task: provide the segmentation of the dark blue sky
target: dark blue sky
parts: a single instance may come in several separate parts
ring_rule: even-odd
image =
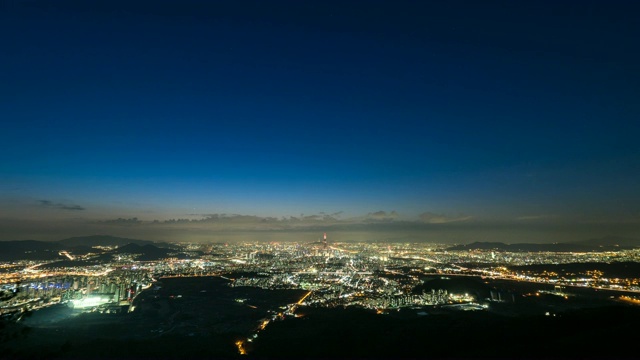
[[[3,129],[0,133],[0,194],[4,219],[89,221],[134,217],[146,220],[186,217],[195,214],[229,213],[275,216],[342,212],[341,219],[359,218],[378,211],[397,211],[397,220],[418,221],[434,214],[445,222],[522,226],[521,221],[564,224],[624,223],[624,235],[640,234],[640,46],[639,3],[635,1],[216,1],[4,1],[0,3],[0,114]]]

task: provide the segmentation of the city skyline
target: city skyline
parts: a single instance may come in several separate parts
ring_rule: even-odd
[[[631,1],[597,2],[349,2],[146,2],[17,1],[0,4],[1,55],[0,112],[4,125],[0,137],[0,240],[53,239],[101,233],[155,240],[214,241],[317,239],[325,230],[344,241],[386,240],[448,242],[499,241],[512,242],[562,242],[609,236],[640,237],[640,164],[638,92],[640,52],[635,44],[640,29],[634,17],[639,5]]]

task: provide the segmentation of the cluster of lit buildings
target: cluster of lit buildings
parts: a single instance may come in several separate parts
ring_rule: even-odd
[[[167,258],[155,261],[137,261],[134,256],[120,255],[112,260],[85,266],[58,267],[52,262],[17,261],[0,264],[0,314],[23,308],[31,309],[58,302],[70,302],[80,306],[93,306],[92,298],[101,303],[121,304],[152,283],[154,278],[178,276],[200,276],[219,275],[229,277],[231,286],[249,286],[270,289],[301,289],[311,291],[304,304],[316,306],[358,306],[380,309],[427,305],[455,304],[476,301],[470,295],[452,294],[440,289],[428,289],[423,293],[415,293],[416,287],[422,284],[425,275],[473,275],[522,281],[528,281],[567,286],[581,286],[623,290],[640,291],[640,278],[611,278],[597,269],[583,274],[559,274],[549,271],[519,270],[518,266],[536,264],[603,263],[627,261],[640,262],[640,250],[573,253],[569,252],[510,252],[494,250],[453,250],[445,245],[418,243],[327,243],[326,239],[311,244],[289,243],[187,244],[177,244],[190,259]],[[96,254],[111,250],[96,247]]]
[[[118,307],[129,305],[134,296],[153,282],[149,271],[120,269],[105,273],[95,274],[44,272],[38,278],[29,276],[22,280],[15,283],[7,283],[0,285],[0,316],[14,316],[27,310],[34,310],[54,304],[66,303],[71,307],[91,311],[119,312]]]

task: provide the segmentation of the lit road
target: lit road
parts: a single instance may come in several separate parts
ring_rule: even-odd
[[[59,254],[66,257],[70,260],[75,260],[75,258],[70,254],[66,251],[62,251],[60,252],[59,253]]]
[[[237,346],[239,354],[242,355],[246,355],[247,353],[245,348],[244,347],[244,340],[239,340],[235,342],[236,347]]]
[[[313,292],[311,291],[310,291],[300,299],[297,303],[297,305],[301,305],[306,298]]]

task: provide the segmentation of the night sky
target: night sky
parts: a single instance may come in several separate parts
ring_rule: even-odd
[[[357,240],[555,242],[610,236],[640,237],[640,1],[42,1],[2,0],[0,12],[0,239],[55,239],[75,235],[107,234],[161,240],[227,241],[256,240],[314,240],[325,230],[337,241]]]

